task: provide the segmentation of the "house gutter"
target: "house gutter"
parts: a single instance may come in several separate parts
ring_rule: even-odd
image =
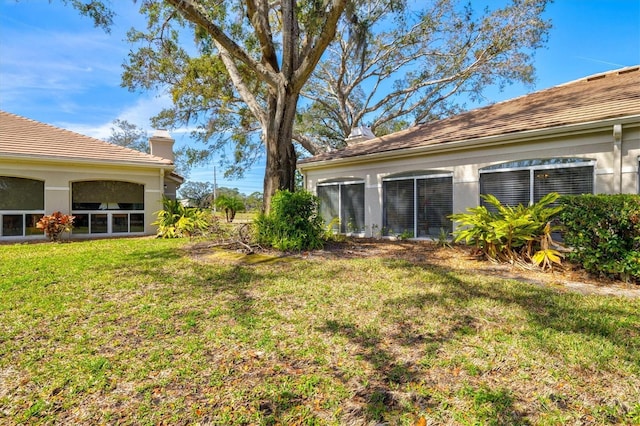
[[[470,139],[459,140],[412,148],[407,148],[349,157],[331,159],[299,164],[298,169],[303,173],[307,170],[318,169],[384,160],[390,157],[397,159],[417,156],[423,154],[435,154],[451,152],[477,147],[491,147],[520,142],[524,140],[530,141],[538,139],[544,139],[553,136],[585,133],[598,129],[605,131],[616,125],[621,128],[623,124],[633,124],[640,125],[640,114],[583,123],[565,125],[541,129]]]

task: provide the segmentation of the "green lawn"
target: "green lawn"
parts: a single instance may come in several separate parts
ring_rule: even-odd
[[[640,424],[640,300],[561,293],[517,282],[461,273],[392,259],[294,260],[240,265],[207,259],[205,253],[189,254],[186,241],[142,238],[54,244],[0,245],[0,424],[376,424],[413,424],[424,419],[427,424],[497,425]]]

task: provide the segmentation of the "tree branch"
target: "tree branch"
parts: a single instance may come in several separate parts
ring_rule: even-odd
[[[228,55],[242,62],[259,76],[259,78],[274,87],[278,85],[278,80],[275,73],[249,56],[237,43],[226,35],[220,27],[216,25],[208,19],[205,13],[201,10],[201,6],[194,0],[167,0],[167,2],[175,8],[186,18],[190,21],[200,26],[210,34],[218,46],[224,48]]]

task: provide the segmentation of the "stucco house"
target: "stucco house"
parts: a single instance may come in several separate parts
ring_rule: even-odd
[[[482,203],[481,194],[494,194],[503,202],[511,205],[535,202],[549,192],[568,194],[594,193],[599,194],[640,193],[640,67],[634,66],[589,77],[381,137],[373,137],[365,131],[354,132],[343,149],[301,160],[298,167],[305,179],[305,187],[319,196],[323,216],[328,223],[332,218],[340,218],[340,231],[364,234],[405,235],[420,238],[433,238],[454,228],[447,216]]]
[[[173,140],[167,131],[157,131],[150,139],[151,154],[143,153],[6,112],[0,110],[0,241],[46,238],[35,225],[42,216],[57,211],[75,216],[72,238],[154,234],[156,230],[152,223],[156,219],[153,213],[161,209],[163,195],[174,198],[183,178],[174,172]]]

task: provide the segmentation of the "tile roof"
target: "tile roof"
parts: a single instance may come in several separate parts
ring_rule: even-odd
[[[640,67],[635,66],[585,78],[502,102],[384,136],[357,143],[342,149],[318,155],[298,162],[302,164],[388,152],[390,156],[395,151],[465,141],[494,136],[516,135],[521,132],[549,129],[563,126],[594,122],[621,117],[640,115]]]
[[[0,111],[0,160],[4,157],[29,159],[50,160],[66,160],[83,162],[117,164],[126,164],[162,167],[173,164],[170,160],[144,153],[56,127],[3,111]]]

